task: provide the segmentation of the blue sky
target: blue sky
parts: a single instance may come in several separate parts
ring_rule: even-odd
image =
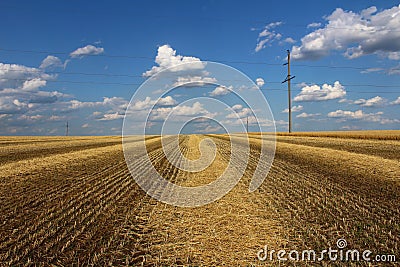
[[[136,104],[135,116],[143,116],[151,107],[158,114],[174,111],[181,115],[180,121],[202,116],[210,118],[197,119],[199,123],[185,128],[185,132],[222,132],[220,126],[237,125],[231,119],[232,109],[210,110],[206,103],[181,103],[191,98],[203,96],[212,97],[232,107],[242,121],[250,116],[250,130],[257,130],[248,107],[231,97],[236,89],[245,96],[262,93],[271,107],[273,118],[258,118],[262,125],[268,125],[274,120],[278,132],[287,130],[287,84],[281,84],[286,75],[285,61],[287,48],[292,52],[292,75],[297,76],[292,81],[293,127],[295,131],[369,129],[400,129],[400,9],[398,1],[380,1],[373,4],[369,1],[287,1],[283,2],[261,1],[101,1],[92,2],[71,1],[1,1],[0,12],[4,26],[0,30],[0,135],[64,135],[67,120],[72,135],[91,135],[120,134],[126,109],[133,94],[148,77],[151,69],[160,70],[182,62],[199,62],[212,61],[226,64],[242,72],[260,86],[258,93],[249,83],[247,91],[233,82],[219,81],[213,73],[207,73],[207,66],[197,73],[185,70],[175,72],[169,86],[180,80],[206,79],[206,83],[181,89],[166,95],[156,104],[156,90],[141,94],[142,99],[134,99],[132,105]],[[159,120],[147,126],[157,132]]]

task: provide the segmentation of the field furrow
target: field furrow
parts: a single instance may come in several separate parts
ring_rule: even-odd
[[[389,140],[383,140],[378,134],[334,133],[318,136],[314,133],[277,136],[275,159],[263,183],[256,191],[249,193],[249,184],[257,168],[265,169],[270,166],[260,166],[261,141],[269,145],[268,152],[273,151],[273,137],[265,136],[262,141],[258,134],[250,134],[248,145],[246,135],[236,133],[232,139],[225,135],[180,135],[178,143],[170,136],[165,137],[163,148],[160,136],[148,136],[144,147],[138,136],[126,140],[124,156],[120,138],[59,137],[49,138],[40,137],[0,138],[0,265],[85,266],[257,266],[262,265],[275,266],[283,263],[278,261],[260,262],[256,253],[266,246],[270,249],[302,250],[311,249],[318,251],[336,246],[338,238],[346,239],[350,248],[362,251],[368,249],[376,253],[400,255],[400,160],[400,146],[393,132],[387,132]],[[191,208],[176,207],[160,202],[146,194],[134,180],[145,181],[157,173],[174,184],[191,187],[208,184],[224,173],[230,162],[234,174],[245,168],[239,183],[222,198],[207,205]],[[181,155],[192,161],[201,158],[200,143],[206,138],[212,139],[216,148],[215,157],[211,164],[201,171],[186,171],[175,166],[181,165]],[[168,190],[149,180],[150,191],[167,197]],[[203,155],[214,155],[214,145],[205,141]],[[348,262],[336,262],[340,266],[347,266]],[[185,161],[184,167],[192,166],[190,162]],[[231,141],[239,148],[233,150]],[[249,145],[250,155],[245,153]]]

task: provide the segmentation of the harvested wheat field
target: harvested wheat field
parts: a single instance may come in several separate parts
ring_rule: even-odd
[[[271,250],[312,250],[321,251],[330,247],[337,248],[337,239],[346,239],[348,249],[371,250],[372,254],[393,255],[400,259],[400,131],[384,132],[316,133],[289,135],[277,135],[276,155],[268,175],[261,186],[253,193],[248,192],[249,183],[259,158],[261,137],[258,133],[249,134],[251,154],[246,166],[246,172],[234,189],[216,202],[197,208],[184,208],[168,205],[151,198],[139,187],[131,176],[125,162],[120,137],[0,137],[0,261],[2,266],[28,265],[59,266],[223,266],[275,266],[279,264],[276,257],[272,261],[259,259],[256,254],[266,246]],[[229,161],[231,151],[229,137],[222,135],[181,135],[179,147],[173,147],[191,160],[200,157],[199,144],[203,138],[211,138],[217,146],[216,157],[210,166],[200,172],[183,172],[166,160],[159,137],[155,136],[146,139],[148,155],[157,171],[172,182],[185,186],[194,186],[211,182],[223,172]],[[322,261],[311,264],[320,265],[367,265],[367,262]],[[148,170],[141,166],[143,157],[135,159],[138,174],[145,176]],[[311,263],[299,261],[284,262],[280,265],[303,265]],[[268,142],[274,137],[264,137],[263,141]],[[371,261],[372,266],[379,264]]]

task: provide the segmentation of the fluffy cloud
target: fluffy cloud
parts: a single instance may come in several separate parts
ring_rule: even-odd
[[[273,42],[282,38],[282,35],[279,33],[277,33],[273,30],[272,29],[282,24],[282,22],[274,22],[265,26],[262,32],[260,32],[257,40],[257,44],[255,50],[257,52],[261,50],[267,46],[267,45],[272,43]]]
[[[387,55],[388,59],[395,60],[400,60],[400,52],[388,52]]]
[[[59,127],[55,127],[50,124],[64,122],[70,118],[75,118],[73,112],[86,108],[94,108],[98,110],[89,118],[103,121],[108,121],[122,118],[126,108],[129,102],[123,98],[117,97],[105,97],[102,101],[96,102],[83,102],[73,98],[72,96],[56,91],[45,91],[48,81],[55,79],[58,76],[46,74],[46,70],[61,62],[56,58],[48,56],[42,63],[40,68],[29,67],[21,65],[0,63],[0,118],[2,126],[0,129],[0,134],[13,134],[17,133],[28,134],[63,134]],[[163,103],[171,102],[171,99],[166,98]],[[86,111],[82,111],[79,115],[83,117]]]
[[[392,75],[400,75],[400,65],[393,67],[388,69],[387,72],[387,74]]]
[[[130,108],[133,110],[143,110],[148,109],[155,105],[160,106],[172,106],[177,104],[177,101],[173,98],[171,96],[167,96],[163,98],[159,98],[158,100],[154,100],[149,97],[146,97],[144,100],[140,101],[140,100],[133,103],[132,104]]]
[[[52,79],[56,77],[48,74],[47,74],[40,69],[25,66],[16,64],[8,64],[0,63],[0,89],[11,88],[21,88],[24,82],[31,80],[39,79],[44,81]]]
[[[21,102],[17,99],[14,98],[16,97],[8,96],[3,96],[1,97],[0,98],[0,114],[9,114],[24,113],[26,112],[28,108],[28,104]]]
[[[165,96],[167,97],[161,98],[155,103],[159,106],[169,106],[176,105],[177,103],[177,101],[170,96]]]
[[[313,113],[315,114],[309,113],[304,112],[302,113],[297,115],[296,118],[311,118],[321,115],[321,113]]]
[[[103,97],[103,101],[93,102],[82,102],[78,100],[72,100],[67,103],[69,103],[68,110],[89,109],[96,109],[96,111],[92,113],[91,118],[100,121],[109,121],[123,118],[125,114],[125,111],[128,105],[128,101],[123,98],[119,97]]]
[[[237,105],[232,106],[232,109],[236,111],[240,110],[244,107],[243,106],[239,104],[235,104]]]
[[[103,97],[103,101],[93,102],[87,101],[89,102],[82,102],[78,100],[73,100],[69,101],[69,109],[73,109],[72,110],[76,109],[87,108],[104,107],[111,108],[114,110],[125,110],[128,104],[128,101],[123,98],[119,97]]]
[[[223,86],[220,86],[216,87],[211,93],[210,91],[210,96],[214,96],[213,97],[217,96],[221,96],[229,94],[233,89],[233,87],[231,86],[227,87]]]
[[[317,85],[306,86],[302,88],[301,92],[294,98],[294,101],[322,101],[340,98],[345,97],[346,93],[344,86],[341,85],[339,81],[335,81],[333,85],[323,84],[322,87],[321,87]]]
[[[390,103],[390,104],[395,105],[399,105],[400,103],[400,97],[397,98],[397,99],[391,102]]]
[[[173,85],[173,87],[179,87],[177,86],[188,87],[194,87],[203,86],[209,84],[213,84],[217,83],[217,79],[212,77],[194,76],[188,76],[184,77],[178,77],[176,81]]]
[[[6,64],[0,63],[0,112],[4,114],[8,114],[25,113],[34,109],[43,109],[43,104],[48,104],[53,103],[62,98],[68,97],[69,96],[56,91],[51,92],[39,90],[39,88],[45,87],[47,85],[47,81],[55,78],[55,76],[46,74],[42,69],[35,68],[14,64]]]
[[[209,114],[209,112],[205,109],[204,109],[202,104],[198,102],[194,102],[192,106],[185,106],[185,105],[174,107],[172,109],[174,113],[174,115],[183,116],[192,116],[202,114]]]
[[[258,125],[264,127],[279,126],[283,128],[287,128],[288,124],[289,123],[283,120],[274,121],[260,118],[258,119],[254,116],[248,116],[248,117],[237,119],[229,119],[221,122],[225,125],[229,125],[238,126],[242,125],[245,126],[248,122],[250,126]]]
[[[67,119],[66,116],[51,115],[48,119],[50,121],[65,121]]]
[[[69,54],[73,58],[81,58],[85,56],[94,55],[98,55],[104,53],[104,48],[98,47],[91,45],[87,45],[87,46],[79,48]]]
[[[239,118],[243,118],[251,116],[253,116],[253,113],[251,109],[246,107],[244,107],[241,105],[235,105],[231,108],[235,111],[235,113],[231,113],[226,116],[227,119],[235,119],[239,117]]]
[[[222,127],[218,125],[214,126],[210,125],[207,125],[206,127],[195,130],[194,132],[198,133],[202,133],[206,134],[207,133],[215,133],[220,132],[224,129]]]
[[[57,116],[45,114],[14,114],[14,116],[12,116],[12,122],[8,121],[11,125],[18,126],[28,126],[34,123],[36,124],[40,123],[51,122],[56,122],[65,121],[66,117],[64,116]]]
[[[400,56],[400,22],[400,6],[397,6],[377,12],[377,8],[373,6],[358,13],[337,8],[333,13],[326,17],[327,23],[324,28],[318,29],[308,34],[301,39],[301,46],[292,46],[292,59],[317,59],[327,55],[332,51],[344,51],[344,56],[351,59],[370,54],[379,54],[391,59],[397,60]]]
[[[292,39],[294,38],[288,37],[284,39],[283,42],[287,43],[292,44],[296,42],[296,40]]]
[[[59,99],[68,97],[68,95],[55,91],[51,92],[43,91],[38,91],[30,95],[29,102],[29,103],[44,104],[53,103],[59,100]]]
[[[366,107],[375,107],[384,106],[382,105],[386,104],[387,100],[379,96],[377,96],[370,99],[359,99],[354,101],[354,104],[360,105]]]
[[[363,69],[360,73],[364,74],[373,73],[383,73],[389,75],[400,75],[400,65],[399,65],[388,68],[368,68],[364,70]]]
[[[173,107],[161,107],[153,109],[150,116],[150,120],[153,121],[160,120],[164,120],[170,115],[173,120],[178,120],[183,117],[201,116],[214,117],[215,115],[206,110],[200,102],[195,102],[192,106],[186,105],[180,105]]]
[[[61,60],[57,57],[50,55],[43,60],[39,68],[41,69],[52,68],[59,67],[63,67],[64,65]]]
[[[262,87],[265,83],[264,79],[260,78],[257,78],[256,81],[256,83],[258,87]]]
[[[145,77],[149,77],[163,70],[168,69],[172,72],[188,71],[193,70],[200,70],[204,69],[206,63],[202,62],[199,58],[187,56],[176,55],[176,50],[174,50],[168,45],[163,45],[158,48],[158,52],[156,57],[155,62],[159,66],[154,66],[149,70],[142,74]],[[183,64],[185,63],[192,63],[190,64]]]
[[[364,113],[362,110],[352,111],[336,110],[336,111],[328,113],[328,117],[341,119],[341,121],[352,120],[359,120],[371,122],[374,122],[382,124],[399,123],[400,121],[400,120],[396,119],[390,119],[384,118],[382,117],[383,113],[384,112],[368,113]]]
[[[38,88],[46,86],[46,80],[43,80],[39,78],[35,78],[31,80],[25,80],[22,86],[22,90],[28,91],[32,91],[38,89]]]
[[[293,112],[298,112],[302,110],[303,110],[303,106],[301,105],[296,105],[298,106],[293,106],[291,110]],[[288,108],[287,108],[283,110],[282,113],[287,113],[289,112]]]
[[[376,72],[380,72],[384,70],[383,68],[368,68],[360,72],[361,73],[363,74]]]
[[[314,23],[316,22],[312,23],[311,23],[307,25],[307,28],[317,28],[321,26],[323,24],[319,23]]]
[[[26,121],[35,122],[44,118],[44,116],[42,115],[28,115],[22,114],[24,115],[21,115],[16,119],[22,121]]]
[[[102,118],[98,119],[101,121],[107,121],[111,120],[122,119],[124,118],[124,114],[121,114],[117,112],[114,113],[104,114]]]

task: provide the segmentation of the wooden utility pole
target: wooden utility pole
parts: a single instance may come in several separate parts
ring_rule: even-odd
[[[249,125],[248,116],[247,118],[246,131],[248,134],[249,130]]]
[[[288,130],[290,134],[292,131],[292,123],[291,104],[291,79],[295,78],[295,76],[292,77],[290,74],[290,50],[287,50],[287,63],[282,64],[288,66],[287,72],[288,72],[286,79],[281,83],[283,83],[287,82],[288,86],[288,120],[289,126]]]
[[[69,134],[69,125],[67,120],[66,125],[66,136],[70,135]]]

